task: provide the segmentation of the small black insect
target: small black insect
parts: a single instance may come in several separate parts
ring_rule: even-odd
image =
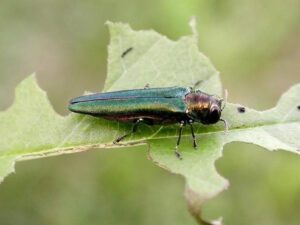
[[[298,104],[297,109],[300,110],[300,105],[299,106]]]
[[[133,50],[133,47],[131,47],[129,48],[122,53],[121,57],[124,58],[127,54]]]
[[[246,108],[241,106],[239,107],[237,107],[238,112],[241,113],[245,113],[246,112]]]

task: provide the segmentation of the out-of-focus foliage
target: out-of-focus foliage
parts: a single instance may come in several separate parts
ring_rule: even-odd
[[[152,28],[173,38],[189,32],[186,23],[191,15],[197,15],[200,34],[200,49],[206,53],[221,72],[223,82],[230,91],[230,100],[237,102],[248,102],[251,106],[265,108],[274,104],[279,95],[294,83],[299,82],[299,63],[300,48],[299,37],[300,5],[298,0],[232,1],[73,1],[13,1],[3,0],[0,9],[0,109],[7,108],[13,99],[13,87],[28,74],[36,70],[42,87],[50,93],[50,98],[58,111],[64,114],[67,100],[72,96],[80,94],[85,90],[100,90],[103,86],[106,68],[106,46],[108,42],[108,34],[103,25],[106,20],[129,22],[135,28]],[[142,148],[135,152],[123,151],[95,152],[22,163],[17,174],[8,178],[0,188],[0,222],[4,224],[100,224],[195,224],[186,211],[182,195],[182,180],[176,177],[168,176],[145,159],[145,153]],[[300,206],[300,182],[297,178],[300,168],[297,156],[282,152],[270,153],[263,151],[253,151],[258,148],[235,144],[227,147],[236,150],[225,151],[225,158],[216,163],[222,174],[231,180],[231,189],[208,205],[205,214],[213,218],[223,214],[226,224],[255,224],[259,219],[259,224],[298,224],[299,219],[298,210]]]

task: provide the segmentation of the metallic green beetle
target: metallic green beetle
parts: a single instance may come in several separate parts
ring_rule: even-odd
[[[219,121],[224,121],[227,130],[227,125],[225,120],[221,118],[221,113],[223,109],[222,104],[223,99],[205,93],[192,88],[180,87],[167,87],[165,88],[149,88],[100,93],[82,96],[75,98],[70,101],[69,110],[76,113],[85,114],[97,117],[101,117],[106,119],[133,123],[133,128],[130,132],[116,139],[114,143],[119,142],[132,133],[136,132],[138,124],[145,123],[149,125],[160,124],[164,125],[177,123],[181,124],[177,141],[175,153],[178,158],[182,158],[178,150],[184,125],[189,124],[191,129],[191,133],[193,138],[193,147],[197,147],[193,126],[193,122],[199,122],[203,124],[213,124]]]

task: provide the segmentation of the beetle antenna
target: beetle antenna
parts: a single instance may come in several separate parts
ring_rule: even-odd
[[[221,109],[222,112],[226,106],[227,102],[228,94],[228,92],[226,88],[224,91],[224,100],[222,97],[221,101],[225,103],[224,104],[222,108]]]
[[[194,83],[193,87],[191,87],[193,91],[195,91],[197,86],[203,82],[203,80],[199,80],[195,83]]]
[[[224,123],[225,131],[225,135],[227,133],[229,129],[228,122],[224,119],[221,118],[220,121],[222,121]]]

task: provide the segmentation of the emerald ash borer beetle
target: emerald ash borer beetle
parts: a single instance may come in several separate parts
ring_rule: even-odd
[[[179,134],[175,150],[175,153],[178,158],[181,158],[178,148],[181,138],[183,126],[189,124],[193,141],[193,147],[197,147],[193,126],[193,122],[199,122],[203,124],[214,124],[219,121],[223,121],[227,131],[227,124],[225,120],[220,117],[225,104],[222,108],[222,103],[224,100],[216,96],[208,94],[194,88],[178,87],[154,88],[150,88],[147,86],[143,89],[126,90],[111,92],[90,94],[75,98],[70,101],[69,110],[76,113],[85,114],[110,120],[133,123],[132,131],[118,138],[114,141],[114,145],[136,131],[139,124],[144,123],[150,125],[160,124],[165,125],[179,123]]]

